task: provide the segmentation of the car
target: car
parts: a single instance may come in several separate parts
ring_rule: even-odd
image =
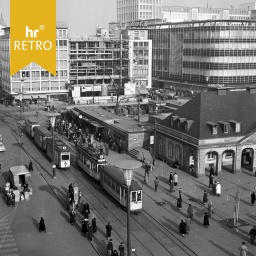
[[[4,142],[0,142],[0,152],[1,152],[5,151],[5,147],[3,143]]]

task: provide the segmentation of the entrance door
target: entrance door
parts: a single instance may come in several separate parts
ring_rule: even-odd
[[[245,168],[251,171],[253,170],[253,162],[254,154],[253,149],[249,148],[247,148],[242,151],[241,162],[241,167]]]
[[[21,175],[19,175],[19,182],[20,184],[24,184],[25,182],[25,175],[23,174]]]

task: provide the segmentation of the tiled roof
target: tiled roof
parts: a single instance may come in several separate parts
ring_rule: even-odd
[[[218,91],[206,92],[198,94],[188,102],[182,106],[161,122],[161,124],[178,131],[182,132],[199,139],[221,138],[237,136],[243,136],[249,133],[256,128],[256,117],[255,113],[256,107],[256,93],[250,93],[254,90],[248,90],[244,91],[228,91],[223,95],[219,95]],[[179,128],[177,128],[177,121],[173,121],[174,124],[171,128],[171,124],[170,120],[171,116],[177,116],[180,118],[184,118],[194,121],[189,130],[186,132],[182,123]],[[231,123],[231,129],[228,133],[224,133],[222,127],[218,125],[218,134],[214,135],[212,134],[211,125],[215,123],[220,124]],[[241,132],[235,133],[234,124],[241,122]]]

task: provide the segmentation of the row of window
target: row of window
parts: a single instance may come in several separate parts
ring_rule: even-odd
[[[182,153],[181,146],[173,143],[169,141],[168,144],[168,157],[172,159],[176,159],[181,162],[182,162]],[[164,152],[164,145],[165,141],[163,137],[158,137],[158,142],[157,140],[158,147],[158,151],[160,152]]]
[[[217,135],[219,131],[219,127],[221,127],[222,131],[226,134],[233,130],[233,131],[237,133],[241,132],[241,123],[235,122],[230,121],[229,123],[227,122],[218,122],[220,123],[209,122],[208,124],[211,129],[213,135]]]
[[[244,49],[240,50],[236,49],[235,50],[229,49],[225,50],[219,49],[184,49],[183,51],[183,55],[188,56],[204,56],[208,57],[215,56],[256,56],[256,49]]]
[[[37,78],[43,77],[47,77],[52,76],[52,77],[54,76],[47,71],[20,71],[22,72],[18,72],[11,77],[16,78],[22,78],[39,77]],[[66,70],[58,70],[60,71],[56,71],[56,77],[58,76],[63,77],[67,77],[68,75],[68,71]]]
[[[256,38],[191,38],[187,39],[184,39],[183,42],[186,43],[226,43],[254,43],[256,42]]]
[[[215,63],[209,62],[190,62],[184,61],[183,64],[183,68],[189,68],[200,69],[204,69],[221,70],[226,69],[230,70],[235,69],[255,69],[256,67],[256,63],[219,63],[213,62]]]

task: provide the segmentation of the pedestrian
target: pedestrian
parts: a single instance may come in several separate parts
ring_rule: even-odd
[[[110,222],[108,222],[108,224],[106,226],[106,231],[107,239],[109,240],[111,236],[112,226],[111,227]]]
[[[38,111],[36,111],[36,115],[38,118]]]
[[[25,193],[23,184],[20,188],[20,202],[21,200],[21,196],[23,196],[23,199],[26,201]]]
[[[149,173],[148,169],[146,167],[145,171],[144,182],[147,184],[148,183]]]
[[[11,193],[12,192],[8,191],[6,196],[7,202],[7,206],[10,207],[12,202],[11,197]]]
[[[250,231],[249,233],[251,242],[251,244],[254,244],[254,242],[256,234],[256,226],[254,226]]]
[[[216,191],[217,181],[215,180],[214,184],[213,182],[212,191],[213,195],[216,195]]]
[[[118,256],[125,256],[125,249],[124,242],[121,242],[118,248],[119,252],[120,255]]]
[[[33,171],[33,164],[31,160],[29,162],[29,170],[30,172]]]
[[[15,195],[11,189],[11,204],[13,208],[15,205]]]
[[[46,228],[45,224],[44,219],[42,216],[39,222],[39,232],[44,231],[46,234]]]
[[[254,206],[254,204],[256,197],[255,193],[254,191],[251,195],[251,205]]]
[[[214,175],[212,174],[210,174],[209,179],[209,187],[210,189],[213,185]]]
[[[97,231],[97,224],[95,216],[92,220],[93,233],[96,233]]]
[[[173,176],[174,184],[174,186],[177,186],[178,182],[178,176],[176,172],[175,172]]]
[[[182,219],[181,222],[179,225],[179,230],[183,237],[184,237],[187,232],[186,229],[186,224]]]
[[[113,244],[112,239],[110,239],[107,245],[107,254],[108,256],[112,256],[113,250]]]
[[[191,220],[188,216],[185,220],[186,226],[186,233],[189,234],[190,230]]]
[[[173,180],[173,173],[171,172],[169,177],[170,191],[171,192],[175,191],[173,189],[174,185]]]
[[[216,187],[216,195],[219,196],[220,196],[221,192],[221,186],[219,182],[217,182]]]
[[[208,201],[208,194],[206,190],[204,190],[203,199],[203,203],[205,206]]]
[[[209,171],[210,171],[209,177],[210,176],[212,176],[210,175],[214,176],[214,169],[212,165],[211,166]]]
[[[180,196],[177,200],[177,206],[180,211],[182,207],[182,199]]]
[[[93,235],[93,228],[91,223],[88,223],[88,238],[91,242],[92,241]]]
[[[181,199],[182,195],[182,190],[183,189],[179,188],[179,196]]]
[[[213,208],[213,204],[210,200],[208,203],[208,214],[210,218],[213,213],[214,213]]]
[[[159,180],[157,176],[154,182],[155,186],[155,190],[157,193],[158,184],[159,186]]]
[[[190,223],[191,223],[193,218],[194,212],[192,207],[190,203],[187,210],[187,215],[189,219],[190,217]]]
[[[106,155],[107,157],[109,153],[109,145],[106,141],[105,145],[105,149]]]
[[[70,215],[70,221],[71,225],[75,225],[74,224],[76,220],[76,215],[74,211],[75,210],[71,210]]]
[[[206,226],[208,229],[209,225],[209,214],[206,212],[204,216],[203,224],[205,228]]]
[[[82,222],[81,232],[83,235],[87,234],[88,230],[88,226],[89,220],[84,218]]]
[[[242,243],[242,244],[239,248],[240,252],[240,256],[246,256],[247,254],[248,249],[247,248],[245,244],[247,243],[243,242]]]
[[[117,250],[114,250],[112,254],[112,256],[118,256],[118,254]]]

